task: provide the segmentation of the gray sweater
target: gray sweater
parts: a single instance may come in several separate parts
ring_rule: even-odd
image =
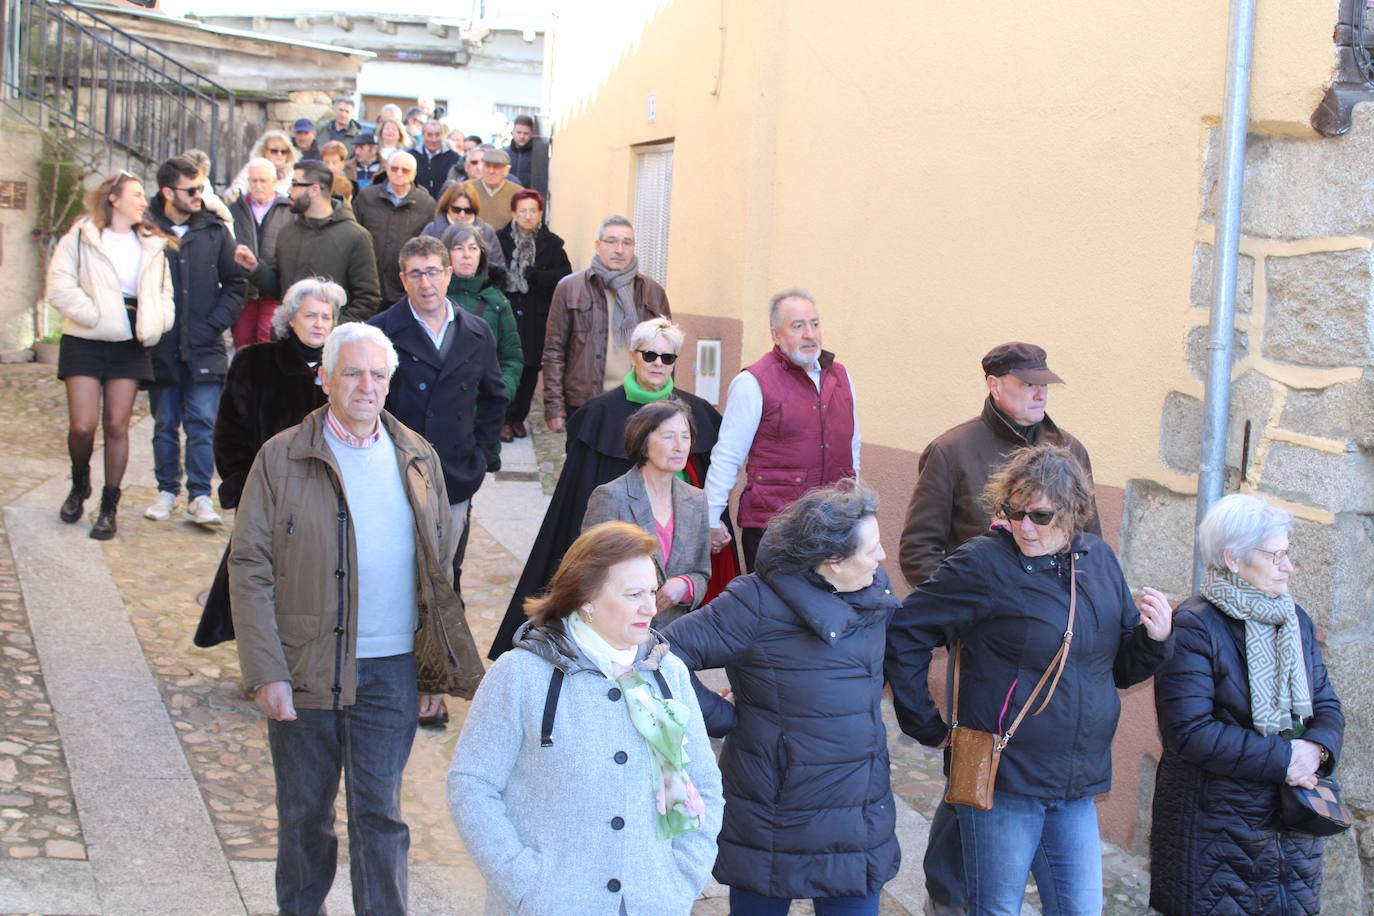
[[[652,762],[644,740],[633,727],[623,699],[607,697],[613,686],[556,623],[542,628],[527,627],[517,635],[515,650],[505,653],[489,670],[471,704],[448,777],[449,807],[467,848],[488,884],[486,914],[617,914],[622,904],[628,916],[686,916],[710,876],[723,809],[720,776],[686,669],[674,655],[663,656],[662,670],[673,696],[689,708],[691,723],[687,733],[688,771],[706,806],[706,826],[670,841],[655,836]],[[541,721],[554,665],[565,671],[550,747],[540,746]],[[652,683],[652,661],[644,660],[644,677]]]

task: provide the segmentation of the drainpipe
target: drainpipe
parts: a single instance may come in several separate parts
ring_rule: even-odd
[[[1223,113],[1220,188],[1214,247],[1207,378],[1203,406],[1203,432],[1198,483],[1197,518],[1199,524],[1213,504],[1224,494],[1235,305],[1249,90],[1256,0],[1231,0],[1228,33],[1228,56]],[[1200,587],[1203,565],[1195,538],[1193,580],[1194,594]]]

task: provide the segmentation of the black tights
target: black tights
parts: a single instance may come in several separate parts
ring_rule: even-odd
[[[139,381],[132,379],[100,379],[84,376],[66,378],[69,413],[68,449],[74,467],[88,466],[92,455],[97,424],[104,428],[104,481],[107,486],[120,487],[126,466],[129,452],[128,429],[133,408],[139,389]],[[102,387],[104,395],[102,411]]]

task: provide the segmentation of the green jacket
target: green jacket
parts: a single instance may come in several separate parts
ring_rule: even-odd
[[[512,308],[508,300],[500,290],[491,285],[483,285],[488,281],[479,277],[461,278],[455,275],[451,279],[447,292],[448,298],[472,314],[484,318],[493,331],[497,345],[497,355],[508,398],[513,398],[518,387],[524,366],[522,347]]]

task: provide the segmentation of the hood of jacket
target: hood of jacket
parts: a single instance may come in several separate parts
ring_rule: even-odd
[[[544,625],[535,625],[533,621],[526,621],[517,631],[513,639],[513,646],[533,653],[569,675],[583,671],[601,673],[600,669],[584,655],[567,631],[563,620],[559,619]],[[641,645],[633,666],[637,670],[651,672],[657,670],[669,649],[669,645],[657,631],[650,630],[651,638]]]
[[[209,229],[216,225],[225,226],[224,220],[218,215],[204,208],[190,215],[185,224],[187,228],[186,236]],[[178,237],[174,229],[174,225],[165,212],[166,198],[160,198],[148,207],[147,214],[152,222],[173,238]]]
[[[298,215],[298,224],[307,229],[325,230],[337,224],[356,221],[352,208],[342,201],[336,201],[332,212],[327,216],[319,218],[309,217],[303,214]]]
[[[900,603],[893,594],[887,574],[880,566],[875,571],[873,582],[865,588],[850,592],[839,592],[815,572],[791,573],[769,572],[771,552],[761,546],[756,563],[759,581],[769,589],[819,638],[832,645],[844,637],[847,631],[885,624]]]

